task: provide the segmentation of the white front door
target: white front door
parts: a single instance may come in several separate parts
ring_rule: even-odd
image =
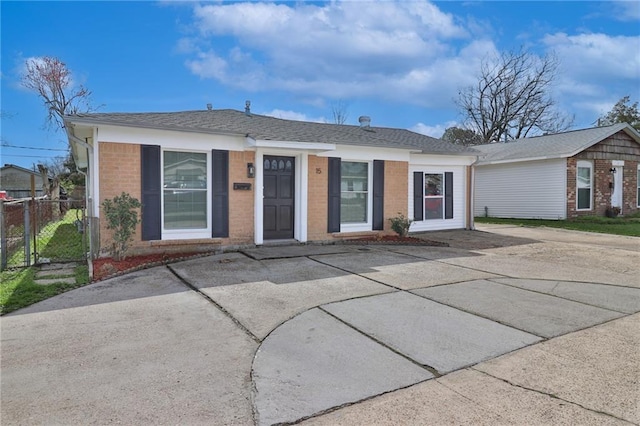
[[[618,207],[622,210],[623,200],[623,174],[624,169],[621,165],[614,168],[615,172],[613,174],[613,188],[611,196],[611,207]]]

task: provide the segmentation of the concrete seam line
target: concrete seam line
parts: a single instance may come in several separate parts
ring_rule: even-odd
[[[373,282],[379,284],[383,285],[396,290],[403,291],[403,289],[383,282],[374,279],[369,277],[364,276],[360,274],[326,263],[314,258],[312,258],[309,256],[303,256],[313,261],[329,267],[334,268],[343,272],[345,272],[350,275],[354,275]]]
[[[547,337],[533,333],[532,331],[525,330],[514,326],[514,325],[503,322],[480,313],[476,312],[457,306],[448,304],[441,301],[429,298],[428,296],[419,294],[414,292],[416,290],[421,290],[419,289],[414,289],[407,291],[407,292],[413,295],[450,308],[455,309],[460,311],[504,326],[542,339],[541,341],[532,343],[532,344],[536,344],[549,339],[549,337]],[[429,288],[441,287],[447,285],[452,285],[461,284],[470,281],[464,281],[464,282],[445,284],[436,286],[428,287]]]
[[[474,268],[462,265],[458,265],[446,262],[441,259],[435,259],[419,256],[413,254],[390,250],[394,253],[401,254],[426,261],[430,261],[440,263],[448,266],[452,266],[477,272],[481,272],[487,274],[495,275],[499,278],[518,278],[511,276],[502,274],[488,271],[476,268]],[[472,252],[470,249],[466,251]],[[482,256],[486,256],[484,253]],[[440,285],[446,285],[445,283]]]
[[[166,265],[170,272],[181,282],[187,287],[199,295],[212,304],[231,320],[246,334],[254,341],[259,344],[261,343],[260,339],[256,336],[245,326],[238,320],[234,317],[223,307],[215,301],[210,297],[201,291],[177,273],[170,265]]]
[[[496,278],[488,278],[487,281],[491,281],[495,284],[502,285],[516,289],[527,291],[538,294],[543,295],[554,297],[559,299],[581,304],[588,306],[605,310],[618,313],[625,315],[630,315],[636,313],[636,311],[632,312],[627,312],[614,309],[592,304],[587,302],[579,301],[558,295],[550,293],[546,293],[542,291],[520,287],[510,284],[496,281],[495,282]],[[581,284],[603,285],[598,283],[586,283],[575,281],[553,280],[549,280],[535,279],[541,281],[553,281],[557,283],[565,282]],[[617,286],[623,288],[633,288],[629,287]],[[523,280],[522,278],[512,278],[514,279]],[[528,280],[534,280],[533,278]]]
[[[358,328],[326,310],[321,306],[319,306],[318,309],[350,328],[367,338],[371,340],[396,354],[409,361],[415,365],[430,372],[436,378],[443,376],[434,368],[428,365],[420,363],[383,342],[368,334]]]
[[[600,414],[631,424],[636,424],[632,422],[623,418],[617,416],[613,414],[587,407],[577,402],[571,401],[560,397],[554,394],[545,392],[544,391],[528,387],[514,383],[509,380],[499,377],[493,375],[489,373],[479,370],[474,367],[470,367],[471,370],[475,371],[487,376],[506,383],[511,386],[534,392],[555,399],[577,406],[583,409],[591,412]]]

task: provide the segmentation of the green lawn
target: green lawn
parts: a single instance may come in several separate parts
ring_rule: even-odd
[[[511,224],[522,226],[542,226],[590,232],[602,233],[640,237],[640,213],[635,215],[613,218],[589,216],[566,220],[515,219],[507,218],[479,217],[475,218],[476,223]]]
[[[88,267],[85,263],[75,267],[75,283],[71,284],[58,283],[47,285],[35,285],[34,278],[39,267],[34,267],[10,269],[0,272],[0,316],[88,283],[89,281]],[[73,222],[77,219],[76,210],[72,209],[59,221],[49,224],[39,231],[37,238],[37,248],[40,258],[48,258],[55,262],[69,260],[78,261],[83,258],[83,250],[82,237]],[[24,250],[18,250],[8,261],[8,265],[19,265],[24,264]],[[49,278],[57,278],[53,275]]]
[[[41,285],[35,284],[34,279],[38,267],[32,267],[16,269],[12,269],[0,272],[0,316],[5,314],[30,305],[53,296],[84,285],[89,282],[88,269],[87,265],[80,265],[75,268],[75,284],[55,283],[57,284]]]
[[[66,213],[59,221],[49,223],[39,230],[36,239],[36,249],[40,259],[47,258],[53,262],[76,261],[84,258],[83,253],[83,234],[79,233],[74,223],[79,215],[79,210],[75,209],[70,209]],[[20,266],[25,264],[25,257],[23,247],[19,247],[15,252],[9,253],[8,266]],[[33,241],[30,241],[32,251],[34,250]],[[31,260],[33,264],[33,256]]]

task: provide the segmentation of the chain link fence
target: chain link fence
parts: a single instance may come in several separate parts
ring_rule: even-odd
[[[88,250],[87,223],[85,205],[83,200],[24,199],[12,201],[0,201],[0,225],[1,229],[0,248],[1,266],[3,270],[7,268],[28,266],[40,263],[82,261],[86,259]]]

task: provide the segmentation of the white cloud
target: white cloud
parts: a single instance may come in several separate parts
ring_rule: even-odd
[[[294,111],[288,110],[273,109],[272,111],[263,113],[260,115],[264,115],[277,118],[289,120],[302,121],[311,122],[326,123],[327,121],[324,117],[314,118],[309,118],[306,114]]]
[[[455,126],[461,127],[458,123],[454,121],[448,121],[445,123],[437,124],[433,126],[427,125],[423,123],[418,123],[409,129],[414,132],[422,134],[436,138],[441,138],[447,128]]]
[[[495,49],[492,42],[469,40],[467,31],[453,18],[426,0],[406,2],[331,2],[326,4],[220,3],[194,6],[194,27],[200,36],[200,48],[193,52],[194,40],[180,40],[178,49],[192,55],[185,63],[194,74],[246,90],[282,90],[306,96],[318,96],[335,99],[373,96],[395,100],[409,100],[422,105],[431,105],[446,98],[447,103],[459,84],[469,82],[469,67],[477,62],[477,58]],[[448,44],[463,39],[470,43],[459,51]],[[232,38],[235,45],[214,44],[216,37]]]
[[[567,72],[577,77],[596,77],[604,75],[614,78],[635,79],[639,78],[640,62],[640,36],[612,36],[604,34],[582,34],[571,36],[564,33],[556,33],[545,37],[543,41],[548,48],[556,52],[561,59]]]
[[[557,99],[566,111],[581,117],[587,117],[581,125],[588,125],[607,109],[606,105],[612,105],[624,95],[635,95],[630,90],[637,90],[640,79],[640,36],[614,36],[598,33],[570,35],[563,33],[545,35],[543,42],[549,50],[554,50],[561,62],[556,87]]]
[[[612,9],[615,17],[621,21],[640,21],[640,2],[632,0],[621,0],[612,2],[614,7]]]

